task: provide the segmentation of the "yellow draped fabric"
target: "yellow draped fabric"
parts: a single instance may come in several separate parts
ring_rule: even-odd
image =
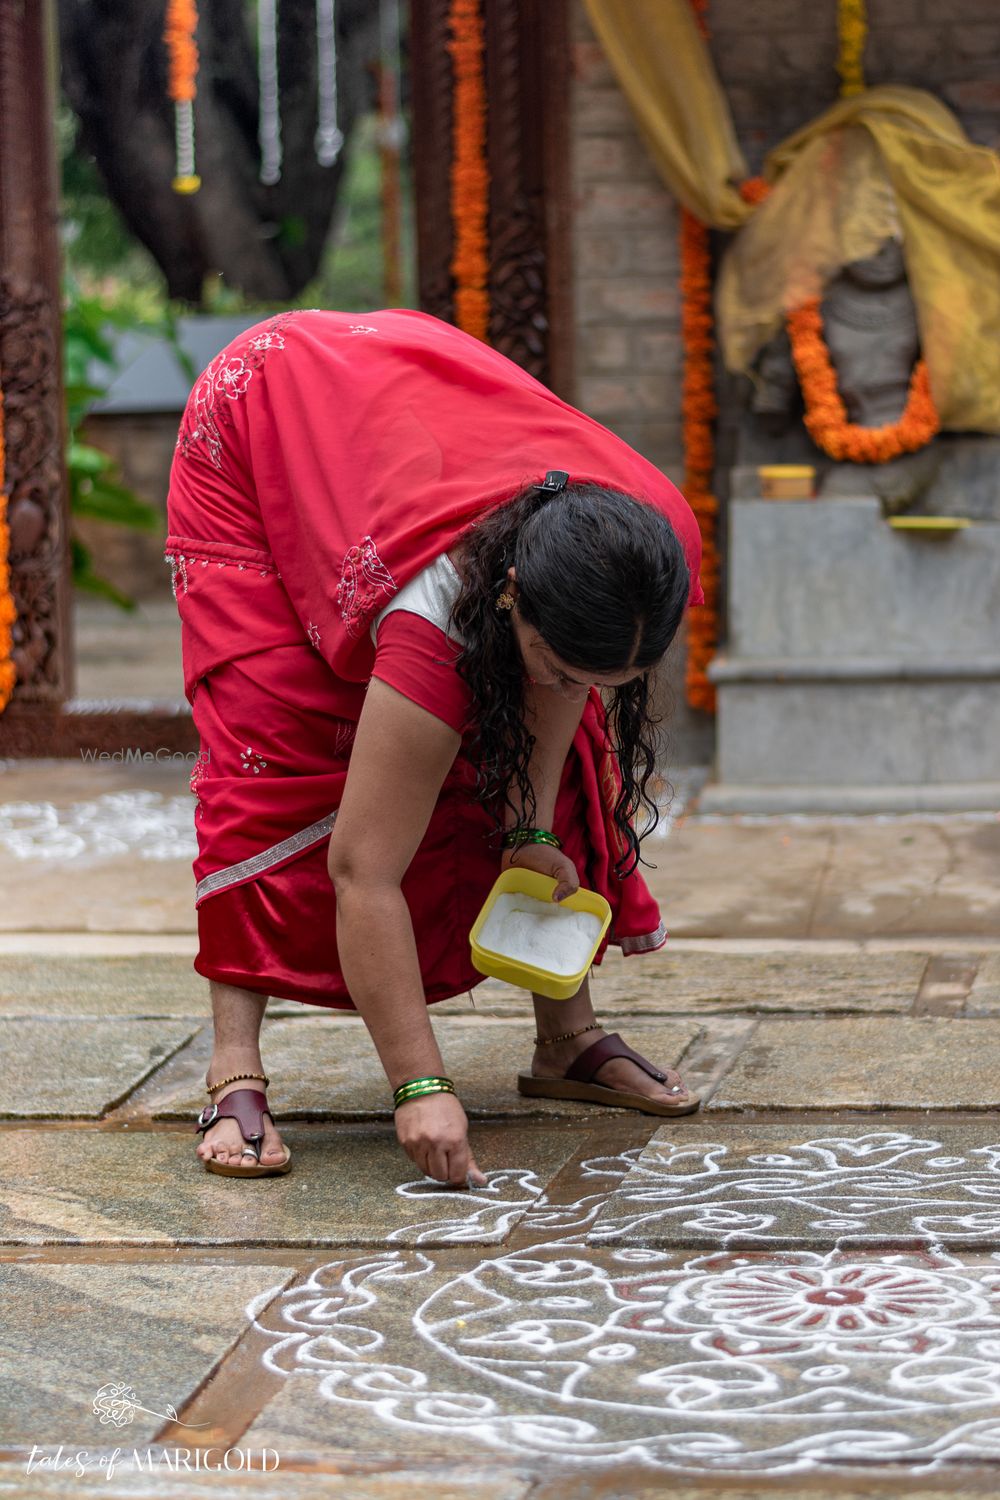
[[[687,0],[584,0],[596,31],[634,111],[639,128],[668,187],[686,208],[717,229],[738,230],[720,266],[716,303],[719,340],[728,368],[744,371],[762,344],[779,328],[783,313],[819,291],[842,266],[871,254],[890,235],[900,235],[935,401],[945,428],[1000,432],[1000,156],[969,142],[950,110],[922,90],[884,85],[842,100],[770,152],[764,170],[775,191],[756,209],[741,200],[736,185],[746,174],[726,101]]]

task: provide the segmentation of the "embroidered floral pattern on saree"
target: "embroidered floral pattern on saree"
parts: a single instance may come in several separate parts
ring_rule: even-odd
[[[201,443],[214,468],[222,468],[222,434],[219,426],[232,423],[228,403],[240,399],[245,393],[256,370],[262,365],[268,350],[285,348],[282,330],[297,309],[279,315],[249,337],[243,349],[230,345],[205,368],[192,393],[194,413],[193,425],[181,431],[175,446],[185,458]]]
[[[374,540],[367,534],[359,544],[351,547],[344,558],[341,580],[335,595],[348,633],[354,639],[362,634],[364,626],[381,610],[387,598],[397,591],[397,585],[392,575],[380,559]]]

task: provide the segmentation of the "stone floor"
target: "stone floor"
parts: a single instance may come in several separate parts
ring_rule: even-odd
[[[0,954],[0,1496],[331,1496],[352,1500],[555,1500],[725,1496],[995,1495],[1000,1451],[1000,823],[994,818],[790,820],[702,818],[690,803],[653,847],[651,880],[673,937],[659,954],[602,964],[595,984],[600,1014],[642,1051],[681,1070],[706,1096],[697,1115],[670,1120],[597,1106],[521,1098],[513,1083],[531,1055],[528,997],[492,980],[435,1008],[435,1028],[467,1109],[486,1188],[459,1193],[420,1178],[397,1147],[377,1058],[359,1018],[273,999],[263,1040],[272,1103],[295,1161],[287,1176],[246,1182],[206,1174],[193,1152],[210,1038],[206,983],[192,970],[190,798],[178,767],[8,762],[0,766]]]

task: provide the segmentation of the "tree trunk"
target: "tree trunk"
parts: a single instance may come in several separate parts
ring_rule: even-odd
[[[259,182],[257,55],[244,0],[215,0],[201,5],[198,26],[199,68],[194,106],[196,167],[203,186],[192,196],[175,193],[174,110],[168,95],[168,59],[163,39],[165,0],[58,0],[63,90],[79,121],[79,141],[95,158],[110,195],[133,234],[149,250],[166,277],[168,296],[199,306],[207,274],[220,273],[226,285],[259,302],[281,302],[295,297],[317,272],[336,200],[354,121],[373,101],[368,63],[378,54],[377,8],[367,0],[337,0],[338,123],[346,142],[333,166],[319,166],[313,145],[317,122],[317,67],[314,0],[280,0],[278,62],[283,157],[280,182],[270,187]]]

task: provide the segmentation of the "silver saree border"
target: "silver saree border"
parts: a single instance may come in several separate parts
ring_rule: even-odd
[[[212,894],[260,874],[280,863],[289,857],[305,850],[319,842],[332,831],[337,815],[336,810],[278,843],[240,862],[207,875],[196,884],[195,895],[196,904],[206,895]]]
[[[613,940],[620,946],[624,956],[651,951],[661,946],[667,938],[667,930],[662,919],[657,928],[653,933],[637,936],[626,937]]]

